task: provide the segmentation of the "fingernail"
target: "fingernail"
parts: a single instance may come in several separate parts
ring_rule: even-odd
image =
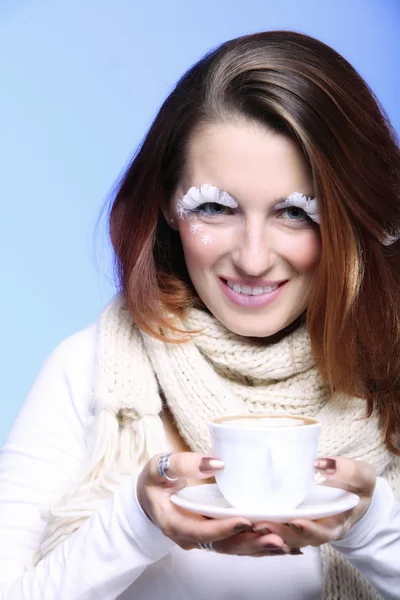
[[[252,528],[255,533],[264,534],[268,534],[272,533],[270,529],[268,527],[264,526],[256,527],[258,526]]]
[[[279,546],[275,544],[271,543],[268,543],[264,545],[264,549],[269,551],[274,554],[278,554],[283,555],[287,554],[290,552],[290,548],[286,546],[286,544],[282,545],[284,546]]]
[[[301,550],[300,548],[291,548],[289,553],[291,554],[289,555],[302,555],[304,554]]]
[[[324,472],[327,474],[334,474],[336,471],[336,462],[334,459],[328,458],[324,458],[322,459],[318,459],[314,461],[314,467],[319,470]]]
[[[252,526],[247,524],[239,524],[234,527],[234,531],[237,533],[240,533],[247,532],[252,530]]]
[[[205,457],[201,459],[199,467],[199,471],[202,473],[209,473],[214,471],[223,469],[224,468],[224,464],[222,460],[210,457]]]
[[[267,548],[270,554],[277,555],[285,555],[286,553],[282,550],[279,548],[273,549],[269,549]]]
[[[294,532],[299,534],[303,533],[304,530],[302,526],[293,523],[289,523],[288,525]]]

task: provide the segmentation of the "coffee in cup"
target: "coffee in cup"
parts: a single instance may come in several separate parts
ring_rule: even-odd
[[[293,415],[253,413],[249,414],[216,418],[209,423],[213,447],[213,455],[224,462],[224,469],[216,474],[218,488],[227,501],[235,507],[250,510],[272,512],[292,510],[303,501],[311,487],[314,475],[313,462],[317,455],[319,433],[322,425],[313,418]]]

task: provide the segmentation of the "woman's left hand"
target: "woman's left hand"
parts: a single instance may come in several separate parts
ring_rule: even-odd
[[[343,539],[350,529],[365,513],[369,507],[376,483],[376,473],[374,467],[368,463],[342,457],[330,457],[316,460],[314,464],[316,468],[326,479],[323,485],[344,489],[354,493],[360,497],[360,501],[356,507],[346,512],[317,520],[297,519],[285,524],[266,522],[258,522],[252,530],[262,533],[268,531],[278,535],[289,547],[298,548],[309,546],[317,546]]]

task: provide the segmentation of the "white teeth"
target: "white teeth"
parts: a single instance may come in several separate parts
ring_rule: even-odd
[[[242,286],[236,283],[234,284],[228,281],[227,280],[227,285],[233,290],[238,293],[246,295],[258,295],[266,293],[270,293],[274,291],[278,288],[278,285],[270,286],[258,287]]]
[[[263,293],[263,288],[261,287],[254,287],[252,290],[252,295],[259,295]]]

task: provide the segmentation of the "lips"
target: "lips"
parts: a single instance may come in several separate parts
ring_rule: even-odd
[[[228,300],[233,303],[242,307],[261,307],[266,306],[275,300],[278,294],[279,295],[281,290],[288,281],[285,281],[266,286],[250,286],[242,284],[225,279],[220,278],[221,287]]]

